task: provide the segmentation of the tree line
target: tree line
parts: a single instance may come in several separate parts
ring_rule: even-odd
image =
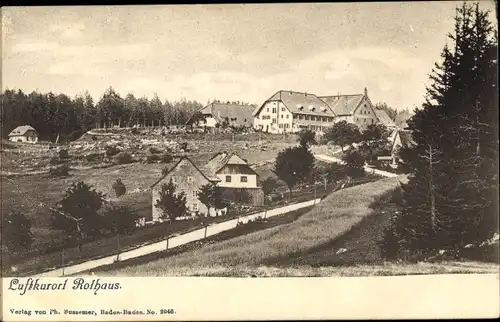
[[[204,106],[199,102],[183,99],[171,102],[166,99],[163,103],[156,94],[151,100],[145,97],[136,97],[130,93],[123,98],[110,86],[104,93],[98,102],[95,102],[88,92],[72,98],[65,94],[41,93],[34,91],[28,94],[20,90],[7,89],[1,94],[2,112],[0,121],[2,138],[6,138],[15,127],[22,125],[30,125],[35,128],[43,140],[55,141],[59,136],[59,140],[74,140],[90,129],[95,128],[144,126],[184,125],[192,115]]]

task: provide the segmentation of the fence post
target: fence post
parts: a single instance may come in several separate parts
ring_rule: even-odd
[[[169,246],[169,237],[168,235],[166,242],[166,250],[168,250]]]
[[[64,261],[64,247],[62,250],[62,276],[64,276],[64,264],[65,266]]]
[[[205,239],[207,236],[207,230],[208,226],[209,225],[205,226],[204,237]]]

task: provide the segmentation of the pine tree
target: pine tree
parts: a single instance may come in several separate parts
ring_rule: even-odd
[[[397,237],[399,248],[399,257],[414,258],[426,257],[440,249],[448,249],[459,257],[460,249],[469,244],[477,244],[491,237],[497,228],[497,212],[494,201],[498,195],[498,95],[496,87],[497,51],[495,35],[488,19],[488,13],[481,10],[478,4],[472,6],[464,4],[457,11],[454,33],[449,36],[453,43],[453,48],[445,46],[442,53],[442,63],[437,65],[430,76],[432,83],[428,88],[426,101],[409,122],[415,146],[405,153],[405,164],[410,170],[409,183],[403,186],[403,199],[400,215],[393,221],[391,238]]]

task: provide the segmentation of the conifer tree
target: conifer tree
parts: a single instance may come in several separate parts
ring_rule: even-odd
[[[472,5],[464,4],[457,10],[454,33],[449,35],[454,46],[445,46],[442,52],[442,63],[435,66],[430,77],[432,83],[427,89],[427,99],[409,123],[415,145],[405,153],[405,166],[410,169],[409,183],[403,186],[403,200],[400,214],[392,221],[390,239],[397,240],[400,257],[416,259],[428,256],[438,250],[447,249],[459,256],[460,249],[469,244],[478,244],[487,239],[498,229],[497,219],[498,213],[494,201],[498,195],[498,127],[497,56],[496,35],[488,19],[488,13],[480,9],[478,4]]]

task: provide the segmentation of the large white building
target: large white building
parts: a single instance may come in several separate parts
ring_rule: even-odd
[[[322,132],[336,122],[343,120],[357,125],[362,128],[380,121],[368,96],[366,88],[364,94],[323,96],[319,96],[309,93],[280,90],[268,99],[259,107],[254,110],[254,128],[265,132],[274,133],[279,133],[288,132],[295,133],[304,128],[307,128],[318,132]]]

